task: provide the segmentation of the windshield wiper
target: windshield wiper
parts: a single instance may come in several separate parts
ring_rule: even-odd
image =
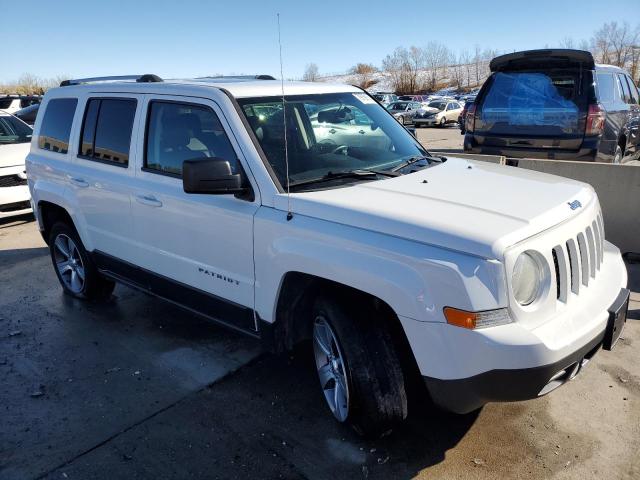
[[[390,170],[390,172],[397,172],[402,169],[408,166],[423,160],[427,160],[429,163],[434,162],[441,163],[442,161],[446,161],[446,157],[436,157],[429,155],[417,155],[411,157],[397,166]]]
[[[345,178],[368,179],[372,179],[380,175],[387,176],[392,176],[394,177],[400,175],[395,172],[363,169],[355,169],[346,171],[334,172],[330,171],[322,177],[314,178],[290,183],[289,187],[295,187],[314,184],[337,179]]]

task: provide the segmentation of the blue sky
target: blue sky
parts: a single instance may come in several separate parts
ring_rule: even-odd
[[[308,62],[317,63],[321,73],[343,72],[358,62],[369,62],[379,66],[383,57],[397,46],[424,45],[433,40],[439,40],[455,51],[475,46],[505,51],[554,46],[565,37],[588,39],[605,21],[640,21],[639,0],[531,0],[419,1],[299,0],[238,0],[232,1],[168,0],[34,0],[18,6],[15,0],[0,0],[3,21],[1,32],[5,44],[0,82],[15,79],[25,71],[45,78],[63,74],[75,77],[115,74],[155,73],[166,78],[212,74],[267,73],[279,77],[276,12],[281,14],[285,78],[299,78]]]

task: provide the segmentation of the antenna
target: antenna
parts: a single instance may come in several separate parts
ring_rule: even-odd
[[[278,12],[277,15],[278,37],[281,81],[282,105],[283,113],[284,135],[284,145],[286,178],[287,200],[287,221],[290,221],[294,217],[291,210],[290,195],[289,166],[288,157],[287,125],[286,112],[283,69],[281,33],[280,22],[280,15]]]

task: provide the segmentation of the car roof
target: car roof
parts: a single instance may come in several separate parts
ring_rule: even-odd
[[[73,95],[81,92],[104,93],[150,93],[205,96],[213,88],[226,90],[233,96],[237,98],[281,96],[283,87],[285,95],[296,95],[329,93],[362,92],[359,88],[349,85],[318,82],[307,82],[268,80],[241,80],[221,78],[175,79],[170,79],[158,82],[104,81],[59,87],[50,90],[51,94],[56,97]]]
[[[596,71],[608,71],[618,73],[626,73],[626,70],[623,69],[617,66],[606,64],[595,64]]]

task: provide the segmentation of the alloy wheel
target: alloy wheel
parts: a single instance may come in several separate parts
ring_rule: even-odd
[[[330,409],[338,421],[343,422],[347,419],[349,411],[349,390],[346,372],[345,360],[338,344],[336,336],[331,326],[324,317],[319,316],[314,320],[313,331],[313,343],[314,353],[318,375],[325,398]]]
[[[59,234],[54,241],[54,256],[56,267],[61,278],[67,288],[74,293],[78,294],[82,292],[85,284],[85,271],[83,262],[78,249],[75,243],[71,238],[64,234]]]

